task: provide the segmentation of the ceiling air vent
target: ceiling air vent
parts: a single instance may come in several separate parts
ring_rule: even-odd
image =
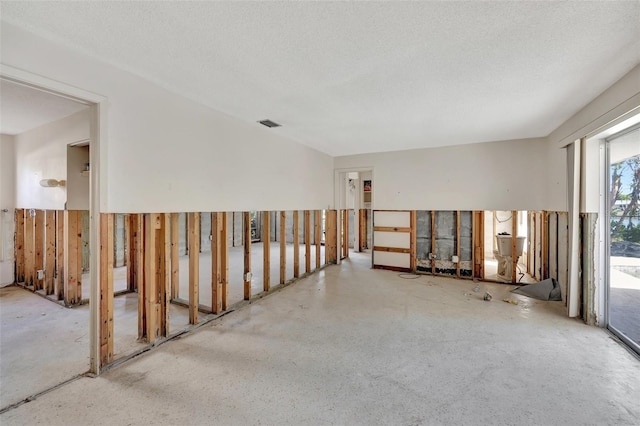
[[[272,121],[267,119],[268,120],[265,120],[259,121],[259,123],[265,126],[270,128],[277,127],[281,126],[281,125]]]

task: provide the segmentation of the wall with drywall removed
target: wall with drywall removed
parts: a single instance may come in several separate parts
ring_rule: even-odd
[[[14,137],[9,135],[0,135],[0,285],[13,283],[14,279],[14,237],[15,225],[14,220],[15,198],[15,162]]]
[[[375,179],[373,186],[373,209],[446,210],[541,210],[546,198],[547,174],[559,172],[549,170],[547,163],[547,145],[544,139],[525,139],[448,147],[335,157],[336,169],[372,168]]]
[[[59,120],[39,127],[15,136],[16,199],[16,208],[30,208],[48,210],[64,210],[67,199],[67,187],[42,187],[39,183],[43,179],[67,180],[67,148],[69,144],[89,140],[89,110],[84,110]]]
[[[103,211],[118,212],[233,211],[306,209],[326,208],[333,200],[333,159],[329,156],[278,135],[278,129],[269,129],[254,122],[245,122],[187,99],[149,81],[3,22],[1,33],[4,64],[33,73],[104,96],[108,99],[107,120],[107,140],[101,142],[100,177],[109,183],[100,194]]]

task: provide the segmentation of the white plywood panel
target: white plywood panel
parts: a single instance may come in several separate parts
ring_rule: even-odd
[[[374,238],[375,246],[387,247],[400,248],[410,248],[410,233],[402,232],[390,232],[374,231]]]
[[[410,212],[406,211],[374,211],[374,226],[387,227],[410,227]]]
[[[410,255],[402,253],[386,252],[374,251],[374,264],[378,266],[386,266],[393,267],[410,268]]]

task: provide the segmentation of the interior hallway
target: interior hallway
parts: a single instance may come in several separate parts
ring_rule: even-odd
[[[480,283],[480,291],[474,292],[474,282],[427,276],[407,280],[408,275],[369,269],[370,257],[351,252],[351,258],[340,266],[330,267],[198,329],[193,333],[161,346],[96,378],[82,378],[0,416],[2,425],[27,424],[473,424],[637,424],[640,414],[640,362],[603,330],[564,316],[562,303],[537,301],[508,293],[514,286]],[[486,289],[494,295],[492,303],[481,300]],[[519,301],[518,305],[502,302],[503,297]]]

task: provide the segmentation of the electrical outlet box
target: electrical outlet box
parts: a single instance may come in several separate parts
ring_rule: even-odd
[[[459,262],[459,257],[455,255],[453,256],[452,257],[452,262],[457,263]]]
[[[250,272],[248,272],[244,274],[244,281],[251,281],[252,277],[252,273]]]
[[[45,277],[45,270],[37,270],[36,273],[36,278],[39,280],[43,280]]]
[[[209,237],[209,241],[212,241],[212,234],[210,234]]]

